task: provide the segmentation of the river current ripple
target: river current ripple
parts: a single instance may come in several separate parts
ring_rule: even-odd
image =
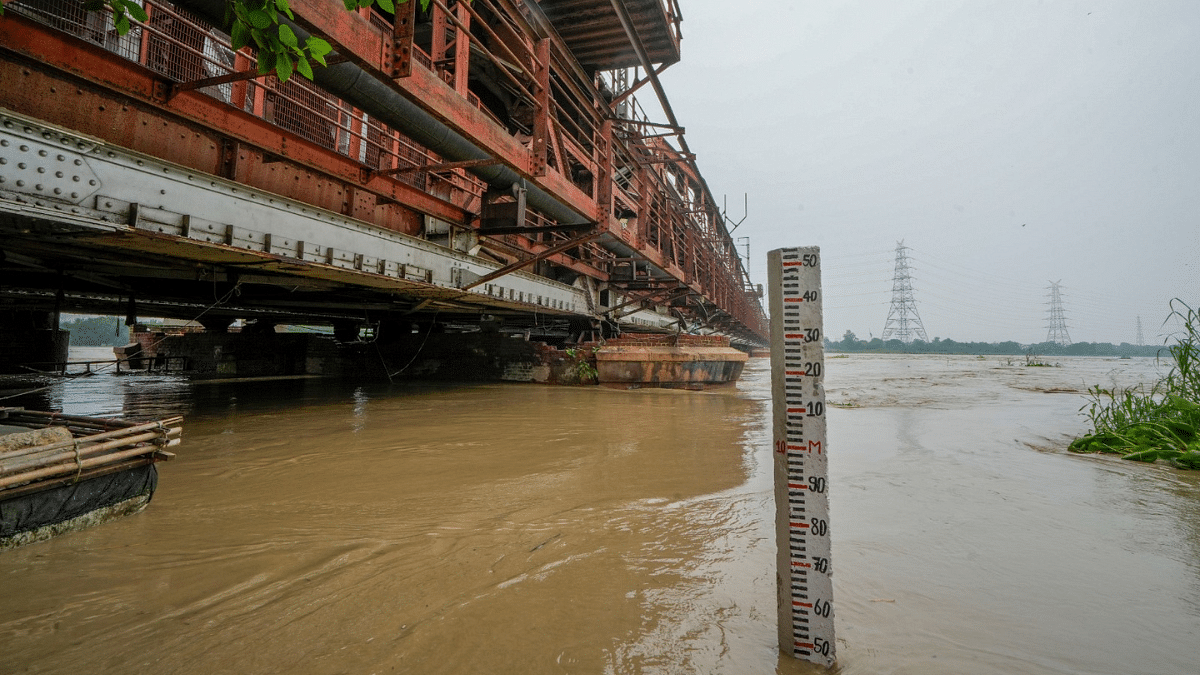
[[[199,384],[168,377],[102,375],[74,379],[13,403],[80,414],[187,415],[177,460],[160,465],[160,487],[147,511],[100,527],[0,554],[0,661],[3,672],[56,673],[719,673],[825,673],[777,654],[768,362],[756,358],[735,388],[702,392],[497,385],[345,385],[316,380]],[[1063,358],[1057,367],[1030,368],[1010,357],[828,355],[827,374],[835,611],[840,673],[1096,673],[1164,675],[1200,672],[1200,477],[1165,467],[1067,454],[1064,446],[1087,426],[1079,412],[1089,385],[1126,386],[1158,377],[1153,359]]]

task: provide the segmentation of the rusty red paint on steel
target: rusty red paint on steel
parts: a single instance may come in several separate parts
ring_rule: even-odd
[[[682,334],[672,335],[633,333],[625,333],[621,337],[608,339],[605,344],[615,346],[680,346],[703,347],[730,347],[730,337],[715,335],[696,335]]]
[[[274,179],[262,172],[234,177],[242,182],[340,212],[342,201],[319,196],[342,185],[359,185],[363,168],[358,162],[298,138],[267,121],[242,112],[199,92],[184,92],[167,102],[155,102],[149,95],[158,80],[148,71],[103,49],[81,41],[62,39],[61,34],[18,16],[6,16],[0,24],[0,44],[60,71],[75,70],[97,86],[75,82],[37,64],[21,65],[9,59],[0,61],[0,90],[8,108],[203,172],[218,173],[220,139],[230,136],[246,143],[251,148],[286,160],[297,167],[291,174]],[[466,223],[472,215],[462,209],[405,184],[379,176],[360,186],[373,194],[452,222]],[[127,96],[139,96],[145,100],[131,102]],[[78,64],[88,64],[94,68],[82,69]]]
[[[462,95],[433,72],[423,68],[414,68],[411,76],[398,80],[387,80],[382,77],[387,67],[383,57],[387,35],[361,17],[344,12],[339,3],[328,0],[296,0],[291,3],[300,23],[324,35],[343,53],[370,71],[376,73],[398,92],[549,193],[578,212],[596,215],[598,220],[614,230],[615,219],[599,206],[606,204],[605,198],[594,200],[560,173],[543,171],[536,151],[532,152],[499,125],[473,106],[464,105]]]
[[[385,60],[391,37],[362,17],[346,12],[340,1],[324,0],[293,0],[290,4],[300,24],[325,36],[341,55],[345,56],[391,86],[395,90],[440,120],[471,139],[483,149],[524,175],[532,177],[530,153],[523,145],[474,106],[464,105],[462,95],[432,72],[423,68],[414,68],[411,76],[397,81],[387,77],[390,61]],[[586,204],[573,204],[577,208],[583,208]]]

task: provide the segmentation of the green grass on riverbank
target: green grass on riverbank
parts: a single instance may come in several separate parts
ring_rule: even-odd
[[[1090,391],[1091,402],[1087,412],[1093,424],[1093,432],[1074,441],[1070,446],[1071,451],[1120,454],[1123,459],[1147,462],[1162,460],[1180,468],[1200,469],[1200,313],[1177,298],[1171,302],[1171,315],[1183,320],[1184,328],[1169,349],[1174,365],[1168,376],[1154,385],[1148,392],[1143,389],[1107,390],[1097,386]]]

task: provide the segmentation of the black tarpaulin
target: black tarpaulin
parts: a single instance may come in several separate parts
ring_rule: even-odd
[[[109,474],[86,479],[74,484],[60,486],[32,494],[24,495],[0,502],[0,537],[6,537],[79,517],[97,509],[113,505],[138,496],[151,494],[157,486],[157,471],[153,463]]]

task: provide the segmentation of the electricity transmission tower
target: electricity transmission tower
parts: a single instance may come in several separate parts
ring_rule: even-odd
[[[906,253],[907,248],[899,241],[896,248],[896,258],[893,285],[893,296],[881,340],[886,341],[893,336],[905,343],[911,343],[915,337],[923,341],[928,340],[916,307]]]
[[[1049,323],[1046,341],[1065,346],[1072,344],[1066,325],[1060,286],[1061,280],[1057,282],[1051,282],[1049,289]]]

